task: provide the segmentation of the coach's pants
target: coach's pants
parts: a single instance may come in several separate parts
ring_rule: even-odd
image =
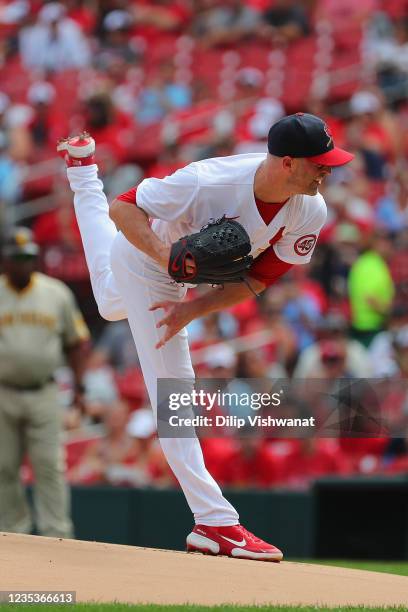
[[[31,533],[32,522],[24,491],[20,481],[20,467],[26,451],[33,469],[35,479],[34,492],[34,506],[38,531],[44,536],[65,537],[72,537],[72,524],[69,517],[69,495],[64,479],[64,465],[63,448],[61,442],[61,412],[57,398],[57,389],[54,382],[37,391],[17,391],[0,385],[0,531],[23,533]]]
[[[182,300],[186,290],[171,283],[167,273],[150,258],[136,249],[116,229],[108,214],[108,205],[101,182],[97,177],[97,165],[69,168],[67,172],[74,198],[75,210],[81,234],[94,294],[101,315],[110,321],[128,318],[152,406],[157,417],[157,378],[173,378],[194,379],[190,356],[186,329],[182,330],[158,351],[154,346],[165,331],[156,329],[156,324],[163,316],[163,310],[150,312],[149,308],[155,301],[170,300]],[[228,501],[223,497],[220,489],[205,467],[200,444],[197,438],[161,438],[160,443],[167,460],[182,488],[197,523],[218,526],[232,525],[238,523],[238,514]]]

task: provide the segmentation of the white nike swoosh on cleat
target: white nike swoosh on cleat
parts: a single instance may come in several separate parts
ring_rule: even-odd
[[[236,541],[225,536],[221,536],[223,535],[219,536],[221,537],[227,541],[237,546],[242,547],[246,546],[247,543],[244,537],[242,540],[243,541]]]

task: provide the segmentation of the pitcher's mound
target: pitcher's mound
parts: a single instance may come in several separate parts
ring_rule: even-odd
[[[77,591],[77,601],[119,602],[138,603],[215,605],[224,603],[247,605],[255,604],[308,605],[363,605],[380,606],[404,604],[408,601],[408,577],[341,568],[286,562],[278,564],[225,558],[91,542],[58,539],[2,533],[0,537],[0,565],[1,589],[9,590]]]

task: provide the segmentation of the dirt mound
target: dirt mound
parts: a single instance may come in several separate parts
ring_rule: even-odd
[[[210,557],[197,554],[88,542],[1,533],[0,538],[0,573],[2,590],[76,590],[78,601],[178,604],[184,603],[210,605],[225,603],[248,605],[254,604],[355,605],[405,605],[408,600],[408,577],[341,568],[285,562],[279,564]]]

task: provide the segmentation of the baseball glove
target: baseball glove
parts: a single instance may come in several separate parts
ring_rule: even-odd
[[[215,285],[243,281],[253,259],[249,254],[251,250],[250,238],[242,225],[235,220],[224,216],[216,221],[211,221],[198,232],[181,238],[172,245],[169,259],[168,272],[175,282],[180,283],[186,282],[196,284],[206,283]],[[186,269],[186,258],[195,263],[195,273],[188,273]]]

